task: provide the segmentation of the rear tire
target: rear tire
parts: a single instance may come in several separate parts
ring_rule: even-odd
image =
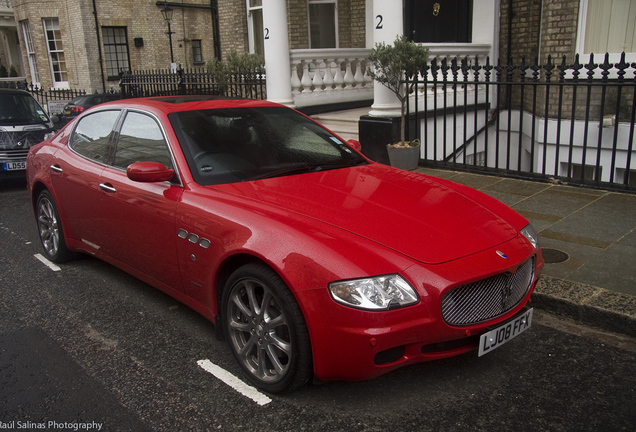
[[[290,391],[300,388],[308,382],[313,373],[311,347],[307,327],[299,306],[290,290],[276,272],[264,264],[246,264],[236,270],[229,278],[223,291],[222,308],[223,331],[235,358],[249,379],[256,387],[271,393],[278,393]]]
[[[67,247],[65,242],[63,229],[56,204],[50,192],[43,190],[37,198],[36,211],[37,223],[39,235],[44,251],[46,258],[53,262],[58,263],[68,262],[72,258],[72,254]]]

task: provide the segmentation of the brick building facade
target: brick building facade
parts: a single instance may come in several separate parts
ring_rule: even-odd
[[[523,58],[527,66],[533,66],[537,60],[539,65],[546,65],[549,57],[555,67],[552,71],[552,82],[559,79],[557,66],[561,65],[564,57],[568,66],[574,64],[578,53],[580,64],[585,65],[590,62],[590,54],[583,49],[584,43],[580,40],[585,37],[581,28],[586,18],[584,5],[589,4],[589,0],[502,0],[501,5],[500,32],[500,57],[502,64],[507,63],[510,55],[513,64],[520,65]],[[601,108],[601,87],[592,89],[590,95],[589,113],[586,113],[588,103],[574,103],[572,87],[564,89],[562,111],[566,115],[570,116],[573,109],[575,118],[582,119],[587,115],[597,116],[603,107],[604,114],[612,115],[616,113],[617,100],[616,89],[608,89]],[[558,94],[552,93],[548,105],[548,113],[550,117],[557,117],[557,102]],[[633,94],[622,94],[620,104],[621,108],[632,106]],[[512,89],[512,107],[519,107],[519,89]],[[603,63],[605,52],[596,52],[593,64]],[[619,61],[620,52],[610,52],[610,64]],[[537,91],[539,101],[544,101],[545,89],[541,86]],[[540,102],[535,109],[540,112],[545,112],[545,102]],[[587,79],[587,69],[581,69],[579,79],[583,80]],[[526,100],[525,109],[530,109],[530,101]],[[539,79],[545,80],[545,69]],[[599,79],[601,74],[595,73],[594,78]],[[518,78],[518,69],[514,74]]]
[[[225,57],[230,52],[246,53],[249,49],[247,25],[247,19],[248,15],[245,1],[229,0],[218,0],[219,18],[219,30],[221,42],[221,56]],[[338,48],[364,48],[366,44],[365,31],[366,31],[365,20],[366,0],[338,0]],[[289,36],[289,49],[306,49],[310,47],[309,25],[308,18],[308,0],[287,0],[287,16]]]
[[[227,0],[218,0],[219,24],[219,28],[221,52],[221,58],[224,58],[229,52],[234,51],[242,54],[248,52],[247,28],[247,10],[245,1]]]
[[[162,2],[154,0],[95,0],[95,11],[92,2],[79,2],[75,0],[12,0],[12,4],[26,80],[47,88],[55,87],[81,89],[91,92],[117,88],[117,74],[112,72],[119,69],[144,70],[166,69],[170,67],[170,50],[167,24],[161,14]],[[249,51],[247,2],[238,0],[186,0],[179,2],[166,2],[173,10],[171,25],[174,63],[184,67],[203,66],[217,56],[223,59],[231,52],[245,53]],[[338,48],[366,47],[365,26],[366,0],[338,0]],[[310,47],[307,0],[287,0],[290,49],[305,49]],[[214,25],[218,25],[219,41],[214,41]],[[212,8],[216,8],[218,19],[216,24]],[[221,48],[219,53],[215,53],[215,43]],[[193,54],[196,48],[199,54],[197,58]],[[49,50],[54,44],[55,52]],[[117,57],[113,64],[112,56]]]
[[[170,49],[167,24],[160,13],[164,3],[156,0],[98,0],[94,2],[71,0],[1,0],[0,5],[12,5],[21,56],[21,70],[30,82],[39,83],[43,88],[66,87],[91,91],[117,88],[117,70],[123,68],[134,70],[167,69],[170,65]],[[499,57],[504,64],[509,56],[516,65],[523,59],[530,65],[538,58],[540,64],[544,64],[549,54],[556,63],[565,55],[570,64],[581,45],[579,40],[580,10],[592,0],[498,0],[498,16],[491,26],[498,34],[492,44],[491,57]],[[250,20],[249,7],[262,5],[264,0],[185,0],[166,3],[173,9],[171,24],[174,62],[184,67],[203,66],[216,56],[223,58],[233,51],[244,53],[254,49],[249,33]],[[338,0],[319,2],[312,0],[286,0],[289,48],[294,51],[311,48],[309,9],[312,3],[332,3],[336,11],[336,48],[371,48],[369,12],[374,0]],[[58,52],[54,53],[62,61],[56,66],[51,60],[49,35],[45,34],[45,22],[50,26]],[[64,74],[56,76],[56,68],[62,67]],[[0,61],[6,57],[0,45]]]
[[[560,59],[564,54],[571,63],[576,55],[580,0],[501,0],[500,27],[500,58],[502,63],[506,63],[510,55],[514,64],[519,64],[524,57],[527,63],[533,63],[537,57],[540,64],[545,63],[549,54],[553,59]]]
[[[135,70],[168,69],[170,65],[170,47],[167,24],[161,13],[162,3],[151,0],[95,0],[95,11],[92,2],[79,2],[75,0],[42,0],[38,1],[12,0],[24,63],[27,67],[26,74],[29,82],[39,83],[42,88],[57,87],[67,87],[91,91],[102,91],[117,87],[118,80],[117,71],[123,68]],[[212,19],[211,6],[202,4],[200,0],[185,0],[173,7],[171,25],[174,62],[185,67],[200,65],[214,57],[214,48],[212,40]],[[30,37],[31,43],[25,40]]]

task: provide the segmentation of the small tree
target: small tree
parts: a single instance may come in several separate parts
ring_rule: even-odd
[[[393,92],[401,103],[401,144],[406,145],[405,133],[406,115],[406,103],[415,86],[415,82],[405,83],[405,80],[409,80],[418,74],[420,70],[424,68],[428,60],[428,48],[415,44],[402,35],[397,37],[393,44],[377,43],[369,56],[372,66],[368,72],[370,76]]]
[[[226,60],[221,60],[215,59],[207,63],[207,70],[212,73],[221,93],[225,93],[231,81],[233,73],[247,76],[252,76],[256,74],[263,74],[265,70],[264,62],[261,57],[255,54],[239,54],[235,51],[231,51],[228,55]]]

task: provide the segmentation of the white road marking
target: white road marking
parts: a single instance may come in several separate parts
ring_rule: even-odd
[[[38,253],[34,255],[35,257],[36,258],[53,271],[61,271],[61,268]]]
[[[254,388],[246,384],[235,376],[214,364],[209,360],[199,360],[197,364],[206,371],[225,383],[241,394],[251,399],[259,405],[263,406],[271,402],[271,399]]]

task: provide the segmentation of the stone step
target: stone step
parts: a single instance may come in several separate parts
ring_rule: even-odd
[[[363,108],[361,109],[347,110],[323,113],[312,116],[314,119],[341,137],[346,140],[352,139],[359,140],[358,125],[360,117],[367,114],[370,108]]]

